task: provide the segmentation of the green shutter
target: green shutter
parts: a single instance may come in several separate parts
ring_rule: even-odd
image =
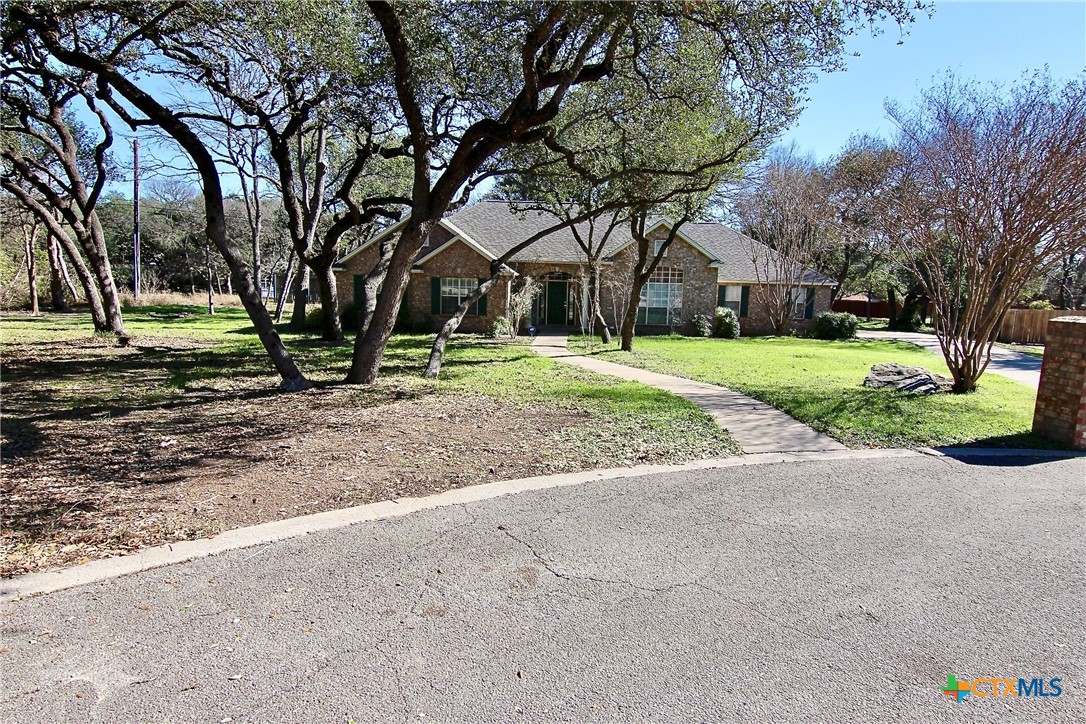
[[[438,315],[441,311],[441,277],[431,277],[431,314]]]
[[[362,295],[365,276],[357,274],[353,276],[353,302],[356,308],[360,308],[362,303]]]
[[[477,301],[478,309],[478,316],[487,316],[487,295],[485,294]],[[481,287],[489,279],[482,278],[477,281]]]
[[[725,306],[726,298],[726,286],[718,285],[717,303],[716,306],[721,307]]]
[[[741,299],[739,317],[744,318],[748,316],[749,306],[750,286],[744,285],[741,289]]]
[[[814,315],[814,311],[815,289],[812,287],[806,289],[806,301],[804,313],[804,319],[812,319]]]

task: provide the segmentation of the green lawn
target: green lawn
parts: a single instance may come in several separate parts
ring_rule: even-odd
[[[634,354],[621,352],[613,345],[605,349],[597,344],[595,353],[603,359],[725,386],[766,402],[853,447],[895,447],[973,444],[989,446],[1050,447],[1054,444],[1030,434],[1036,391],[992,373],[982,377],[977,392],[965,395],[910,396],[900,392],[863,388],[862,381],[873,364],[893,361],[948,373],[942,358],[904,343],[881,341],[832,342],[794,338],[744,338],[732,340],[667,337],[645,337],[636,339]]]
[[[197,306],[163,305],[126,309],[122,313],[126,330],[132,335],[141,335],[216,340],[225,340],[227,334],[236,335],[245,331],[252,332],[251,323],[242,307],[220,307],[213,316],[207,314],[206,308]],[[17,344],[85,338],[94,333],[88,313],[81,311],[66,313],[48,313],[35,317],[28,314],[5,314],[0,320],[0,343]],[[285,333],[285,324],[281,330]]]

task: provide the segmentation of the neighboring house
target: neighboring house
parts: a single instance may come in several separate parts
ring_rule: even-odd
[[[712,315],[717,306],[731,307],[739,316],[744,334],[772,332],[757,287],[768,279],[764,269],[773,266],[774,251],[719,223],[685,223],[642,292],[638,315],[639,333],[662,333],[685,330],[694,314]],[[490,277],[490,263],[522,240],[557,223],[552,216],[536,212],[520,212],[505,202],[487,201],[471,205],[442,220],[418,255],[405,296],[401,316],[413,329],[437,330],[481,280]],[[494,288],[478,302],[461,324],[462,331],[480,332],[506,312],[506,304],[520,277],[530,276],[541,281],[543,287],[528,322],[536,326],[578,327],[586,316],[587,263],[570,230],[564,229],[544,238],[512,257]],[[614,231],[605,250],[602,267],[601,304],[605,319],[613,326],[620,326],[638,250],[625,227]],[[341,305],[357,302],[362,279],[376,264],[379,240],[399,229],[394,226],[345,255],[334,268]],[[794,329],[802,330],[812,325],[814,316],[829,309],[833,281],[805,269],[802,285],[794,290]],[[670,221],[661,218],[652,225],[647,235],[654,243],[667,237]]]

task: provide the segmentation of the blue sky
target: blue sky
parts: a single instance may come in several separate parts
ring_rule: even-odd
[[[1005,83],[1019,78],[1024,71],[1048,67],[1054,78],[1067,79],[1082,72],[1086,64],[1086,2],[1018,2],[1014,3],[972,2],[937,2],[932,18],[921,15],[902,38],[895,24],[875,38],[866,29],[848,40],[847,50],[860,56],[847,58],[848,71],[821,75],[809,92],[810,101],[795,125],[781,140],[785,145],[795,142],[799,151],[813,153],[820,161],[836,153],[854,132],[867,132],[890,136],[894,127],[885,117],[884,103],[887,98],[908,105],[927,87],[951,70],[961,77]]]

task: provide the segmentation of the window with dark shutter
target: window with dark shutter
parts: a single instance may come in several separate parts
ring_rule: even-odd
[[[438,309],[434,314],[453,315],[464,299],[477,289],[480,280],[473,278],[440,278],[438,289],[439,298]],[[485,309],[485,296],[471,305],[468,310],[467,316],[476,316],[482,313],[480,309]]]

